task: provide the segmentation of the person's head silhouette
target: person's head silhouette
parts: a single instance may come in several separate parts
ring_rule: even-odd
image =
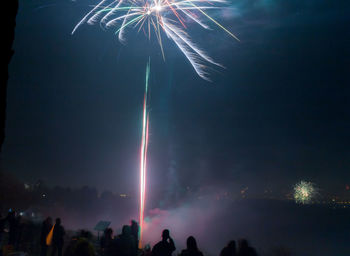
[[[131,234],[131,230],[130,226],[126,225],[124,225],[122,229],[122,235],[130,235]]]
[[[162,236],[163,240],[168,240],[166,239],[170,238],[170,233],[168,229],[164,229],[162,233]]]
[[[233,250],[237,249],[236,248],[236,242],[233,240],[232,240],[228,243],[227,247]]]
[[[194,237],[193,236],[189,236],[191,237],[188,237],[187,242],[187,249],[191,251],[196,251],[198,250],[197,243]]]
[[[248,245],[248,241],[245,239],[240,239],[239,242],[239,248],[241,249],[245,249],[249,247]]]

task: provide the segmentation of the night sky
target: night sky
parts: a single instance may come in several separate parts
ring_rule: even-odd
[[[146,61],[151,56],[149,170],[148,182],[154,191],[175,190],[189,186],[194,189],[209,186],[247,186],[261,190],[267,187],[280,191],[288,190],[299,180],[310,180],[327,193],[340,193],[350,181],[350,152],[349,148],[350,112],[349,90],[350,74],[350,30],[349,1],[314,0],[306,1],[284,0],[244,0],[232,1],[230,10],[214,11],[212,15],[240,38],[241,42],[237,42],[219,28],[207,32],[191,22],[188,31],[195,42],[217,61],[227,68],[209,68],[211,83],[199,78],[187,60],[173,42],[164,38],[165,63],[155,39],[148,40],[143,34],[131,29],[127,30],[127,44],[121,44],[114,35],[113,30],[104,31],[98,26],[83,25],[72,37],[71,30],[96,1],[78,0],[35,1],[21,0],[17,19],[16,38],[14,45],[15,54],[10,65],[6,136],[2,157],[3,168],[30,183],[42,178],[48,185],[78,186],[87,185],[119,192],[135,193],[138,187],[139,148],[141,136],[141,123]]]

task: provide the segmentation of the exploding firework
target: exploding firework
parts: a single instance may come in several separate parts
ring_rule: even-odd
[[[190,37],[185,31],[188,25],[188,21],[192,21],[204,29],[211,30],[207,22],[213,23],[234,38],[239,41],[237,37],[207,13],[209,10],[225,8],[226,0],[100,0],[77,24],[73,29],[72,34],[82,25],[86,23],[92,25],[99,22],[102,28],[118,27],[115,32],[120,42],[125,42],[125,36],[127,28],[131,27],[137,29],[138,33],[141,29],[150,41],[153,32],[159,44],[162,54],[164,60],[165,58],[162,35],[165,34],[168,39],[172,40],[185,56],[188,60],[198,75],[205,80],[209,80],[204,63],[209,63],[220,67],[224,67],[215,61],[195,44]],[[148,86],[150,71],[150,60],[146,68],[146,81],[143,108],[142,131],[142,136],[140,154],[140,209],[139,218],[140,230],[140,247],[142,239],[146,192],[146,172],[148,140],[148,132],[149,120],[147,106]]]
[[[89,12],[84,17],[73,29],[72,34],[84,23],[92,25],[99,22],[102,28],[118,27],[115,32],[121,42],[125,41],[126,28],[132,27],[140,31],[142,30],[146,36],[150,39],[153,30],[159,44],[164,59],[165,59],[162,41],[162,33],[175,43],[191,64],[198,75],[204,79],[209,80],[208,74],[205,70],[204,62],[210,63],[217,66],[224,67],[216,62],[195,44],[185,30],[188,25],[188,21],[192,21],[204,29],[209,30],[211,29],[207,22],[211,22],[223,30],[235,39],[239,41],[237,37],[207,13],[210,10],[224,8],[226,3],[225,0],[131,0],[102,0]]]
[[[317,190],[312,182],[301,181],[295,185],[294,188],[294,198],[297,203],[306,204],[311,203],[317,193]]]

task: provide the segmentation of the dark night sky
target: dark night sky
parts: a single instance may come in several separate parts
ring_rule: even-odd
[[[217,61],[227,68],[211,70],[212,84],[199,78],[183,55],[171,41],[165,40],[166,62],[162,60],[159,48],[154,40],[149,41],[141,34],[129,29],[127,45],[120,44],[111,30],[105,32],[98,26],[82,26],[73,37],[70,33],[74,26],[95,1],[33,1],[23,0],[18,14],[14,57],[11,64],[8,97],[7,135],[2,156],[3,168],[29,181],[43,179],[49,184],[80,186],[85,184],[120,192],[133,192],[138,186],[138,155],[140,138],[145,66],[149,55],[151,56],[151,68],[149,182],[154,189],[210,186],[249,185],[258,188],[290,188],[292,184],[302,179],[313,181],[325,191],[340,192],[350,180],[350,152],[349,148],[350,110],[349,98],[350,38],[350,5],[347,0],[332,1],[316,0],[305,1],[285,0],[244,0],[232,1],[233,11],[218,11],[214,16],[241,39],[240,44],[218,29],[207,32],[192,24],[189,31],[193,39]]]

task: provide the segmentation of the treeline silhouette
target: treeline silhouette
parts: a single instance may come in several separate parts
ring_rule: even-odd
[[[125,194],[117,194],[110,191],[105,191],[99,194],[96,188],[85,186],[78,188],[61,187],[57,186],[53,188],[48,187],[41,180],[34,184],[25,184],[21,182],[12,175],[4,172],[0,172],[0,212],[5,213],[12,207],[24,215],[29,215],[34,218],[44,218],[44,216],[62,216],[70,228],[90,228],[95,225],[99,220],[108,219],[113,215],[113,220],[127,221],[133,213],[138,200]]]

